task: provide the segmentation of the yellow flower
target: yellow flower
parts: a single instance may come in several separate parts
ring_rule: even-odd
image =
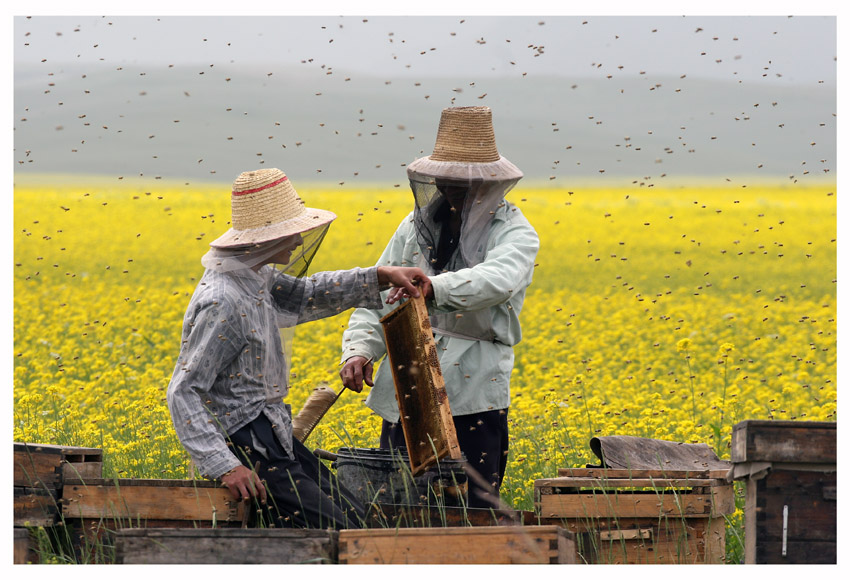
[[[505,501],[519,509],[531,509],[533,480],[557,476],[557,468],[595,464],[587,439],[600,435],[631,435],[685,442],[705,442],[728,460],[732,426],[739,420],[774,418],[837,421],[836,289],[834,284],[836,207],[835,185],[792,185],[733,188],[633,188],[628,191],[574,187],[569,191],[527,188],[509,196],[538,231],[541,241],[535,273],[522,310],[522,341],[514,347],[516,361],[511,377],[511,451],[503,489]],[[14,440],[102,447],[109,477],[189,477],[189,460],[171,425],[164,395],[178,356],[182,316],[202,271],[198,261],[212,237],[224,231],[230,211],[228,187],[157,183],[141,193],[132,186],[14,186]],[[312,272],[373,265],[411,203],[409,192],[340,189],[310,190],[308,205],[332,209],[338,215],[313,263]],[[294,378],[286,401],[297,413],[316,384],[327,381],[339,388],[337,363],[350,311],[299,326],[292,348]],[[307,441],[311,448],[376,447],[382,421],[363,404],[369,389],[360,394],[348,391],[336,402]],[[719,355],[700,353],[701,344],[719,345]],[[729,363],[718,373],[715,364],[718,358]]]

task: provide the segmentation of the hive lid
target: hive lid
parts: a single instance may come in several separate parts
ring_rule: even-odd
[[[604,467],[616,469],[624,469],[692,471],[723,470],[731,468],[731,462],[719,459],[708,444],[691,444],[631,436],[606,436],[591,438],[590,448],[601,461],[601,465],[587,467]]]

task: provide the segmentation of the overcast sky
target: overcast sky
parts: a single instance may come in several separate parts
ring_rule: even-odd
[[[285,129],[274,137],[297,147],[287,151],[287,161],[319,169],[335,160],[338,171],[366,177],[365,164],[389,168],[389,162],[377,162],[377,151],[402,154],[386,128],[400,126],[421,137],[441,106],[483,104],[499,110],[500,134],[505,142],[534,144],[540,151],[522,147],[529,175],[546,173],[555,152],[573,144],[574,169],[617,171],[647,175],[612,150],[610,130],[624,135],[651,134],[666,146],[686,124],[691,139],[699,139],[700,131],[719,131],[728,160],[708,156],[709,148],[690,156],[696,166],[734,175],[763,162],[741,158],[740,148],[759,142],[758,156],[769,157],[776,173],[789,173],[787,154],[798,165],[816,153],[834,162],[834,140],[813,131],[834,131],[837,54],[837,16],[808,3],[809,15],[665,15],[552,15],[551,10],[524,3],[525,15],[462,14],[463,4],[428,3],[429,15],[391,15],[393,6],[352,15],[350,7],[318,15],[325,3],[309,4],[313,16],[250,13],[251,5],[239,4],[239,15],[181,12],[153,4],[107,16],[75,1],[76,14],[34,9],[31,16],[17,10],[12,31],[16,162],[20,171],[91,171],[87,163],[96,160],[107,170],[145,175],[166,173],[166,158],[177,166],[169,171],[187,171],[186,148],[191,144],[194,159],[207,160],[196,171],[216,175],[238,161],[213,129],[239,135],[241,148],[255,153],[266,128],[249,122],[286,114]],[[364,112],[381,115],[368,151],[351,124],[365,122]],[[731,117],[767,98],[778,105],[769,114],[763,107],[746,128]],[[796,138],[797,149],[773,134],[781,124],[789,126],[782,139]],[[579,127],[579,120],[600,116],[603,126]],[[247,115],[237,125],[227,112],[236,106]],[[659,112],[654,121],[649,115],[669,96],[677,99]],[[695,167],[673,167],[671,156],[666,173],[694,172]],[[403,143],[424,152],[428,141]],[[553,135],[552,126],[565,124],[571,130]],[[180,82],[179,93],[158,83]],[[556,140],[568,134],[582,145]],[[449,77],[452,84],[444,87],[437,77]],[[827,149],[813,152],[812,140]],[[174,118],[180,118],[179,133],[174,133]],[[165,151],[166,144],[180,147],[176,152]],[[711,88],[693,83],[712,81]],[[94,136],[91,127],[104,127]]]
[[[289,63],[353,74],[429,76],[558,75],[577,77],[609,75],[667,75],[791,83],[834,82],[837,54],[835,16],[505,16],[481,15],[459,16],[215,16],[203,14],[191,16],[89,16],[83,15],[55,16],[48,13],[30,18],[19,16],[14,19],[14,65],[100,62],[114,66],[171,64],[218,65],[233,63],[241,66]]]

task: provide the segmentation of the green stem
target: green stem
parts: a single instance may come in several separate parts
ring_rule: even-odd
[[[692,421],[696,426],[696,412],[695,395],[694,376],[691,367],[690,360],[690,356],[688,351],[686,351],[686,363],[687,363],[689,379],[692,396]]]

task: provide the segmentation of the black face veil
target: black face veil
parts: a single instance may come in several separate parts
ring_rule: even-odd
[[[438,273],[442,271],[455,271],[481,263],[485,257],[490,224],[498,208],[505,204],[505,196],[519,179],[497,180],[421,179],[411,175],[410,184],[415,198],[414,223],[422,257],[421,265],[430,273]],[[446,236],[442,236],[443,232],[447,232],[452,215],[460,212],[460,236],[447,248]]]

